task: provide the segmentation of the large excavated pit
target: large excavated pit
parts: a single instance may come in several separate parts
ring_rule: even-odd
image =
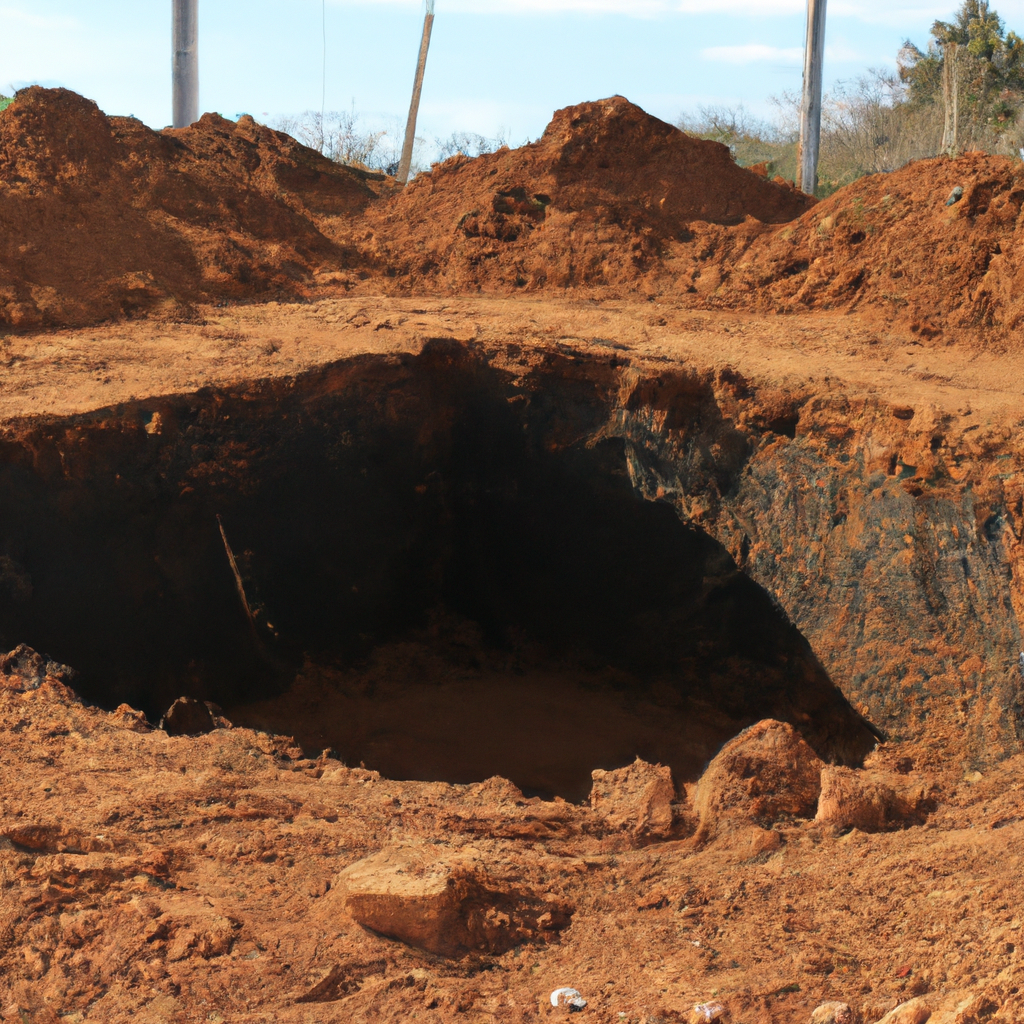
[[[874,745],[876,733],[845,700],[795,626],[715,539],[681,521],[670,504],[644,500],[631,484],[622,440],[601,434],[608,412],[600,374],[565,375],[556,390],[486,362],[455,341],[434,341],[418,356],[356,358],[291,379],[143,401],[70,418],[24,421],[8,428],[0,447],[0,642],[28,644],[79,669],[79,692],[102,707],[131,703],[155,719],[180,695],[212,701],[235,723],[292,734],[313,757],[324,747],[392,777],[468,782],[499,773],[531,792],[581,798],[592,769],[618,767],[637,756],[671,765],[678,779],[694,778],[722,742],[755,720],[771,717],[793,721],[824,758],[854,764]],[[229,559],[228,545],[241,577],[244,603]]]

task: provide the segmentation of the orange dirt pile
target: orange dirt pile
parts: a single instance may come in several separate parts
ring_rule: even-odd
[[[908,328],[924,338],[971,336],[1003,342],[1024,318],[1017,253],[1024,172],[1004,158],[976,154],[917,162],[893,173],[861,179],[819,204],[781,182],[735,166],[725,146],[691,138],[618,96],[557,111],[540,141],[472,159],[456,155],[400,190],[391,179],[335,163],[245,116],[237,124],[209,113],[189,129],[153,132],[132,118],[108,118],[92,103],[66,90],[24,89],[0,117],[0,324],[18,329],[78,325],[150,311],[180,316],[196,302],[321,295],[354,288],[363,293],[463,294],[477,292],[663,297],[691,304],[789,312],[806,309],[855,311]],[[946,205],[955,187],[963,198]]]
[[[541,139],[516,150],[505,149],[473,159],[456,156],[419,177],[397,196],[368,210],[365,222],[372,234],[361,243],[400,287],[460,292],[520,288],[526,291],[612,286],[620,292],[677,290],[669,275],[679,276],[684,291],[691,287],[690,275],[669,268],[665,259],[698,252],[710,247],[726,253],[763,230],[763,225],[789,222],[814,204],[805,195],[735,165],[725,145],[694,139],[618,96],[557,111]]]
[[[1024,278],[1019,255],[1024,237],[1020,216],[1024,197],[1024,170],[1004,158],[971,153],[954,160],[940,158],[913,163],[895,172],[863,178],[816,205],[796,222],[755,240],[743,258],[733,266],[723,266],[725,284],[718,296],[731,306],[747,304],[787,312],[803,309],[835,309],[871,313],[905,325],[926,339],[973,329],[998,339],[1006,336],[1024,321]],[[957,187],[963,190],[960,200],[947,205]]]
[[[359,213],[374,196],[367,173],[337,165],[286,136],[243,117],[237,124],[209,113],[187,130],[154,132],[132,118],[108,118],[92,102],[66,90],[23,89],[0,119],[0,324],[21,328],[79,324],[156,309],[179,309],[201,299],[303,296],[316,281],[329,280],[355,259],[321,234],[313,222],[316,216]]]

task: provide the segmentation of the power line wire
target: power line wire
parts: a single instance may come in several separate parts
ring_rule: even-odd
[[[322,141],[321,151],[325,142],[325,136],[324,125],[326,101],[326,0],[322,0],[322,98],[320,132]]]

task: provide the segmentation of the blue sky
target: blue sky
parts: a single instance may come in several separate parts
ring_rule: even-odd
[[[462,129],[493,137],[502,128],[513,145],[541,134],[554,109],[619,92],[667,121],[702,105],[743,105],[756,115],[770,114],[769,97],[800,88],[806,0],[438,0],[418,133],[429,140]],[[65,86],[91,97],[110,113],[135,115],[156,128],[170,121],[170,0],[0,0],[0,92],[34,82]],[[263,121],[320,107],[322,84],[322,0],[200,0],[200,108],[232,116],[247,111]],[[371,122],[390,117],[404,123],[422,20],[423,0],[326,0],[326,109],[352,107]],[[825,85],[854,78],[867,67],[891,65],[905,37],[924,43],[933,19],[950,15],[958,2],[900,4],[881,0],[829,0]],[[1011,27],[1024,34],[1024,0],[992,3]]]

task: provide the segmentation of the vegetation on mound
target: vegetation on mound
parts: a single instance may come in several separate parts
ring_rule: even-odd
[[[842,83],[824,99],[818,197],[823,198],[864,175],[895,170],[912,160],[976,150],[1018,158],[1024,139],[1024,39],[1007,29],[1002,19],[985,0],[963,0],[950,21],[935,21],[923,49],[907,39],[898,53],[895,70],[873,69],[851,83]],[[796,170],[799,98],[788,93],[774,102],[779,112],[775,123],[754,117],[742,108],[703,108],[695,115],[684,115],[676,122],[685,132],[727,144],[741,166],[766,165],[767,171],[793,180]]]

